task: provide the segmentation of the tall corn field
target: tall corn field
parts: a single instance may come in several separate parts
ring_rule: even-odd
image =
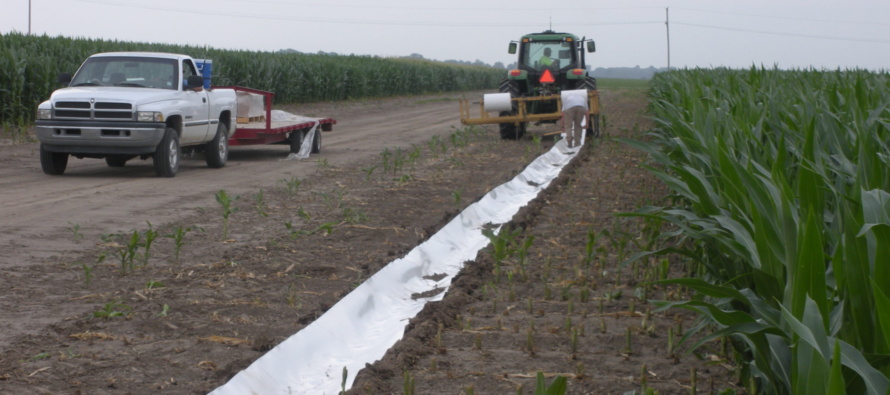
[[[33,122],[37,105],[48,98],[52,91],[59,87],[57,80],[61,72],[73,73],[86,58],[94,53],[116,51],[150,51],[183,53],[199,59],[213,59],[213,85],[237,85],[275,92],[275,103],[297,103],[458,91],[493,88],[504,75],[504,71],[493,68],[455,65],[420,60],[390,59],[368,56],[346,56],[223,50],[201,47],[25,35],[14,33],[0,36],[0,125],[26,125]]]
[[[656,75],[650,86],[651,110],[657,125],[648,142],[627,141],[652,155],[652,171],[674,191],[671,207],[646,207],[633,214],[667,221],[679,238],[679,250],[699,267],[699,277],[669,280],[695,291],[693,300],[659,302],[661,309],[683,308],[699,312],[704,320],[688,334],[707,328],[713,331],[693,346],[727,336],[734,345],[744,381],[756,392],[774,394],[851,393],[888,394],[890,370],[890,75],[860,70],[828,71],[752,68],[748,70],[711,69],[681,70]],[[677,244],[652,254],[678,252]]]

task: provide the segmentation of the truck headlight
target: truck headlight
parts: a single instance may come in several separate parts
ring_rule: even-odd
[[[137,111],[137,121],[142,122],[163,122],[164,120],[163,114],[159,112],[147,111]]]
[[[46,119],[52,119],[52,110],[50,109],[38,109],[37,112],[37,119],[45,120]]]

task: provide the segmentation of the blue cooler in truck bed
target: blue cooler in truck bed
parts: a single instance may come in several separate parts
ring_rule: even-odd
[[[208,59],[195,59],[196,66],[197,66],[203,78],[204,84],[204,89],[210,89],[211,85],[212,67],[212,60]]]

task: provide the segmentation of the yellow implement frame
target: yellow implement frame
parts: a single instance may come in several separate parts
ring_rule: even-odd
[[[525,122],[558,120],[562,118],[562,114],[561,110],[562,106],[560,94],[553,95],[532,97],[518,97],[512,98],[512,102],[516,104],[517,112],[516,114],[502,116],[490,116],[489,112],[485,111],[484,102],[478,102],[479,106],[479,117],[471,117],[470,103],[468,99],[460,99],[460,115],[461,123],[465,125],[512,123],[518,125]],[[527,110],[527,103],[538,101],[551,101],[556,100],[558,111],[551,113],[530,114]],[[588,115],[599,115],[600,111],[598,91],[594,90],[588,90]]]

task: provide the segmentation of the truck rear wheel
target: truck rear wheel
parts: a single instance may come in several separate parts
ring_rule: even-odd
[[[224,167],[227,161],[228,153],[228,130],[226,125],[219,122],[216,134],[210,142],[206,143],[205,150],[205,160],[209,168],[220,168]]]
[[[62,175],[66,169],[69,157],[69,154],[63,153],[50,152],[46,150],[43,144],[40,144],[39,150],[41,166],[44,173],[48,175]]]
[[[180,154],[178,134],[176,130],[168,127],[162,140],[157,149],[152,155],[153,159],[155,172],[157,176],[170,178],[175,176],[178,170]]]

